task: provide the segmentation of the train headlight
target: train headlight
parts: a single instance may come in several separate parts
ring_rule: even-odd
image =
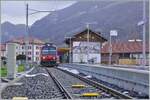
[[[44,55],[42,58],[45,59]]]
[[[53,57],[54,60],[57,58]]]

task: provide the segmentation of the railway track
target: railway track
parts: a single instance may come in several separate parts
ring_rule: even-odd
[[[91,66],[91,68],[89,67],[76,64],[63,64],[59,66],[61,67],[60,68],[64,69],[65,68],[67,70],[75,70],[79,71],[81,76],[85,77],[90,76],[89,79],[90,79],[104,85],[109,87],[115,90],[116,90],[121,93],[124,94],[128,95],[134,98],[144,99],[148,99],[149,97],[149,85],[147,80],[145,79],[148,79],[148,75],[147,72],[142,74],[138,73],[137,74],[133,73],[133,75],[121,75],[122,72],[116,70],[116,71],[115,70],[111,72],[110,74],[108,73],[112,71],[110,70],[108,68],[108,70],[108,72],[106,72],[103,72],[102,70],[106,71],[103,68],[103,66],[101,71],[101,68],[95,68],[97,67],[92,68]],[[114,74],[114,72],[118,72],[119,72],[118,74]],[[129,78],[126,76],[130,76]],[[136,78],[137,80],[135,80],[135,76]],[[141,81],[137,81],[139,80],[143,80]],[[105,69],[107,70],[107,68]],[[92,75],[92,79],[91,77]],[[140,77],[137,77],[138,76]]]
[[[65,70],[60,69],[56,68],[48,68],[47,71],[48,71],[54,75],[55,75],[55,78],[59,81],[60,81],[63,86],[68,92],[72,97],[72,98],[77,99],[87,99],[91,98],[94,99],[106,99],[110,98],[119,99],[132,99],[132,97],[125,95],[119,92],[108,87],[91,80],[84,78],[78,75],[72,73]],[[79,87],[75,88],[72,86],[76,86],[78,85],[82,87]]]
[[[29,99],[106,99],[110,98],[119,99],[131,99],[131,97],[118,93],[118,92],[100,84],[95,82],[88,79],[86,79],[78,75],[56,68],[45,68],[37,67],[31,72],[23,77],[18,81],[16,81],[16,83],[6,87],[3,91],[2,89],[1,95],[2,99],[11,99],[14,97],[26,97]]]
[[[23,77],[19,80],[15,82],[13,83],[15,84],[11,84],[3,89],[1,93],[2,100],[3,99],[12,99],[16,97],[27,97],[29,99],[71,99],[71,96],[69,96],[58,80],[57,81],[54,75],[53,76],[50,72],[46,73],[48,72],[43,68],[37,67],[31,72]]]
[[[64,97],[63,99],[72,99],[72,97],[68,92],[59,81],[60,80],[56,80],[58,79],[47,69],[46,69],[49,75],[54,81],[59,88],[59,89],[62,93]]]

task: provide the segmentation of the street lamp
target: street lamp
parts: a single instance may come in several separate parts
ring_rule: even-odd
[[[37,13],[44,13],[44,12],[55,12],[56,10],[53,11],[47,11],[47,10],[44,11],[44,10],[36,10],[36,9],[31,9],[29,8],[28,3],[26,4],[26,41],[25,41],[25,50],[26,52],[25,52],[25,55],[26,55],[26,68],[28,68],[29,67],[28,64],[30,63],[28,62],[28,56],[27,56],[28,55],[28,45],[29,45],[29,27],[28,27],[28,18],[29,18],[29,15],[37,14]],[[32,65],[34,60],[34,54],[33,55],[34,51],[32,52]],[[27,12],[30,10],[30,11],[33,11],[32,13]],[[34,49],[33,49],[34,50]]]
[[[142,25],[143,27],[143,53],[142,51],[143,55],[143,64],[142,62],[143,68],[146,64],[146,45],[145,47],[146,43],[145,44],[146,40],[146,36],[145,38],[146,34],[146,0],[143,0],[143,20],[138,23],[137,25],[140,26]]]
[[[112,52],[112,48],[111,37],[113,36],[117,36],[118,35],[117,30],[112,30],[110,31],[109,44],[109,65],[111,65],[111,64],[112,58],[111,60]]]

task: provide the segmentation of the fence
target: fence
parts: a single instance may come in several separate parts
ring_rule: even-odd
[[[110,63],[114,64],[127,65],[141,65],[142,64],[142,60],[144,59],[130,59],[128,58],[120,59],[117,57],[112,57],[112,62]],[[102,57],[101,62],[103,64],[109,64],[109,57]],[[146,65],[150,65],[149,60],[150,62],[150,59],[146,59]]]
[[[119,64],[133,65],[141,65],[142,64],[142,60],[144,59],[119,59]],[[150,59],[146,59],[146,65],[149,65],[149,61]]]

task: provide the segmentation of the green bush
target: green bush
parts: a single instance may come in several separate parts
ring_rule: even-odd
[[[24,65],[19,65],[18,68],[18,72],[22,72],[25,71]]]
[[[6,77],[7,75],[7,67],[4,67],[4,66],[0,68],[0,73],[1,77]],[[22,72],[25,71],[24,65],[19,65],[17,70],[18,72]]]
[[[0,73],[1,75],[1,77],[3,77],[7,76],[7,68],[5,67],[1,67]]]

